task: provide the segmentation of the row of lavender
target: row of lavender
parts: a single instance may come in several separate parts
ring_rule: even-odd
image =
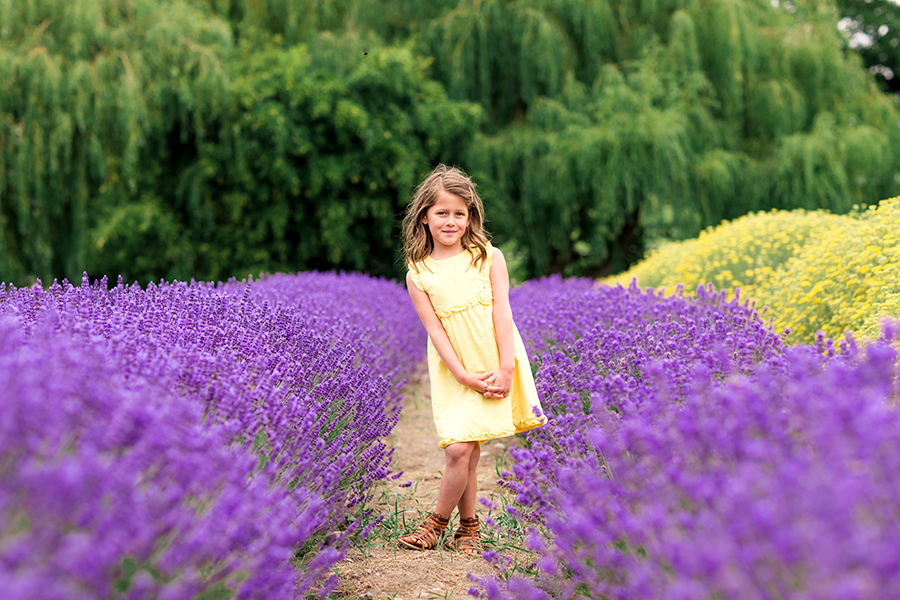
[[[275,276],[250,284],[171,284],[107,287],[106,282],[54,285],[47,290],[0,287],[0,587],[7,598],[184,598],[228,596],[236,590],[236,598],[301,597],[321,580],[354,533],[361,534],[360,511],[372,483],[389,476],[390,449],[378,440],[391,431],[399,415],[397,384],[419,362],[424,341],[416,316],[400,286],[360,275],[310,274]]]
[[[766,598],[899,598],[900,590],[900,419],[896,356],[888,329],[881,340],[860,350],[851,341],[835,347],[822,339],[815,347],[786,347],[781,336],[768,329],[753,308],[701,287],[695,299],[657,296],[652,290],[594,287],[591,282],[550,279],[522,285],[512,296],[516,319],[537,366],[536,380],[553,425],[528,434],[527,448],[517,450],[514,485],[521,500],[543,524],[528,540],[542,555],[538,578],[482,581],[480,593],[490,598],[608,598],[627,599]]]

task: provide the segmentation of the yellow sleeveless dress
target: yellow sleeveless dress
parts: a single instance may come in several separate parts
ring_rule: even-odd
[[[488,398],[458,382],[441,359],[429,337],[427,351],[433,413],[441,449],[454,442],[481,441],[504,437],[541,426],[548,421],[540,410],[540,405],[525,346],[514,324],[515,367],[510,394],[504,399]],[[466,370],[472,374],[489,372],[499,368],[500,360],[492,317],[492,287],[490,277],[492,247],[488,244],[488,258],[479,268],[471,264],[473,256],[471,251],[467,250],[458,255],[438,261],[428,257],[417,264],[418,271],[410,265],[411,278],[417,288],[427,293],[458,357]]]

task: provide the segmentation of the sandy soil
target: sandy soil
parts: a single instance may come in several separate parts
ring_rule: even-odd
[[[443,452],[439,448],[432,418],[427,372],[413,377],[403,390],[404,406],[401,418],[389,442],[395,446],[395,470],[403,470],[404,474],[396,481],[385,485],[373,507],[387,515],[384,526],[370,538],[368,547],[352,550],[335,568],[341,579],[338,596],[363,600],[408,600],[420,598],[469,599],[467,593],[471,583],[468,575],[481,576],[496,574],[496,569],[480,557],[473,557],[444,549],[427,551],[404,550],[396,547],[396,537],[413,530],[434,507],[444,464]],[[478,469],[479,483],[479,498],[497,499],[501,492],[497,482],[496,460],[503,457],[511,439],[482,443],[482,454]],[[450,525],[455,528],[459,515],[454,515]],[[409,480],[413,485],[405,488],[399,485]],[[479,506],[479,514],[483,517],[487,510]],[[492,534],[483,527],[483,537]]]

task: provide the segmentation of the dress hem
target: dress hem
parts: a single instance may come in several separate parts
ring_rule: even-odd
[[[525,421],[518,425],[517,424],[516,433],[519,433],[531,430],[541,426],[545,425],[548,421],[546,417],[538,417]]]
[[[439,445],[442,450],[452,443],[469,442],[475,441],[480,442],[507,437],[539,427],[547,423],[547,419],[544,417],[536,418],[528,420],[516,425],[514,429],[506,429],[495,432],[489,432],[479,435],[470,435],[459,438],[450,437],[441,439]]]

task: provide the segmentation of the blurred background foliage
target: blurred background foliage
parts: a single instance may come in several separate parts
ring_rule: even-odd
[[[0,3],[0,255],[0,280],[17,283],[106,274],[144,283],[156,279],[223,279],[266,271],[347,269],[394,277],[403,271],[396,249],[399,217],[414,186],[438,161],[458,164],[479,182],[495,242],[508,251],[518,279],[555,272],[597,276],[623,270],[657,240],[691,238],[707,227],[758,210],[804,208],[841,212],[900,192],[900,114],[885,72],[897,64],[896,7],[888,1],[647,0],[306,0],[31,0]]]
[[[896,94],[900,93],[900,3],[896,0],[835,0],[840,15],[839,28],[850,39],[850,46],[859,53],[867,67],[885,91]]]

